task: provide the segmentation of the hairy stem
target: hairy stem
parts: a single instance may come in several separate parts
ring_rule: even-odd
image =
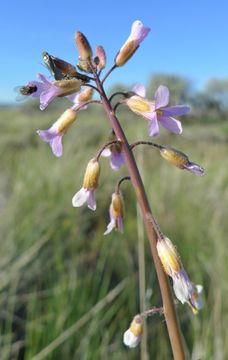
[[[124,132],[105,93],[102,83],[95,73],[97,87],[98,87],[103,105],[118,140],[122,141],[122,147],[125,155],[125,159],[128,169],[132,184],[135,190],[136,196],[140,206],[144,223],[149,241],[152,255],[159,283],[163,303],[164,313],[171,345],[174,359],[177,360],[184,360],[185,358],[183,344],[172,296],[167,276],[164,272],[159,258],[157,252],[156,243],[157,245],[157,235],[154,226],[153,217],[147,197],[141,177],[133,154]]]

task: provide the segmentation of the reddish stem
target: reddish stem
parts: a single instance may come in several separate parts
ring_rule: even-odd
[[[111,123],[111,125],[117,137],[121,141],[126,163],[128,169],[132,184],[135,190],[136,196],[142,212],[143,219],[148,237],[156,271],[158,278],[163,303],[164,313],[173,354],[174,360],[184,360],[185,358],[183,344],[180,330],[177,318],[174,304],[167,276],[163,270],[162,265],[158,256],[156,244],[157,244],[157,236],[156,231],[159,235],[160,229],[156,227],[156,223],[152,214],[142,180],[133,154],[124,132],[107,97],[102,84],[95,71],[93,72],[96,79],[96,84],[99,91],[104,108]]]

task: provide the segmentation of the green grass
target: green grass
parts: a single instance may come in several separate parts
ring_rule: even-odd
[[[135,197],[129,182],[122,185],[126,204],[126,215],[123,235],[113,233],[106,237],[102,236],[108,221],[108,210],[111,194],[118,179],[126,174],[126,168],[119,173],[111,172],[107,159],[102,159],[102,169],[99,188],[96,193],[98,207],[95,214],[85,207],[76,209],[71,206],[71,198],[81,186],[86,165],[105,141],[109,130],[108,122],[97,108],[92,111],[81,113],[78,120],[64,137],[64,155],[59,160],[53,156],[48,146],[39,139],[35,130],[48,128],[60,113],[54,110],[42,112],[35,111],[28,108],[1,110],[1,128],[0,151],[1,156],[0,199],[0,223],[1,241],[0,264],[0,347],[1,359],[30,359],[105,359],[139,359],[139,349],[127,350],[122,343],[122,334],[127,328],[133,316],[139,311],[138,288],[138,247]],[[157,140],[161,143],[172,145],[188,154],[191,160],[201,164],[206,168],[207,175],[201,178],[173,167],[162,159],[158,153],[149,147],[135,148],[136,157],[140,156],[140,165],[153,211],[163,231],[177,246],[186,270],[193,281],[204,285],[204,308],[197,316],[193,316],[188,306],[176,305],[182,329],[192,360],[228,359],[228,346],[226,326],[228,322],[228,297],[226,252],[227,244],[228,161],[227,154],[228,127],[226,122],[204,125],[188,122],[181,137],[170,135],[163,130]],[[165,324],[161,317],[148,318],[148,350],[151,359],[171,359]],[[120,115],[130,141],[148,139],[147,122],[121,110]],[[148,246],[146,241],[146,288],[153,291],[147,305],[152,307],[161,304],[156,278]],[[119,286],[110,301],[106,295],[124,280],[124,284]]]

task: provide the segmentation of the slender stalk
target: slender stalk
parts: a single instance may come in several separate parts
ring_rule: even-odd
[[[139,285],[139,297],[140,313],[142,314],[146,309],[146,304],[145,300],[146,296],[146,275],[145,252],[145,239],[144,228],[142,219],[140,215],[140,207],[137,201],[136,203],[137,221],[138,245],[138,253]],[[140,344],[140,360],[148,360],[149,356],[147,346],[148,342],[147,341],[148,334],[147,327],[147,322],[145,322],[143,329],[143,335]],[[139,170],[143,181],[143,152],[141,151],[137,154],[137,158],[136,158]]]
[[[96,156],[97,161],[98,161],[104,149],[105,149],[111,145],[116,144],[120,143],[119,142],[118,140],[114,140],[110,141],[104,144],[99,150]]]
[[[140,145],[147,145],[152,146],[161,150],[161,149],[165,148],[164,147],[158,144],[148,141],[138,141],[132,144],[131,145],[131,149],[132,149],[137,146]]]
[[[114,69],[117,67],[116,64],[114,64],[105,75],[102,81],[101,82],[102,86],[103,85],[105,81]]]
[[[119,122],[107,97],[100,79],[94,74],[96,78],[96,83],[100,93],[102,103],[113,128],[118,139],[122,142],[122,146],[125,156],[126,165],[127,165],[132,184],[135,190],[136,196],[140,206],[144,223],[149,241],[152,255],[159,283],[163,303],[164,313],[173,354],[174,360],[184,360],[185,358],[183,345],[180,331],[173,300],[167,276],[164,272],[157,253],[156,243],[157,245],[157,236],[152,221],[153,217],[143,184],[135,159],[124,132]]]
[[[124,95],[122,96],[126,97],[126,92],[123,92],[119,91],[114,93],[110,96],[109,101],[111,103],[114,97],[118,95]]]
[[[116,186],[116,191],[115,189],[116,193],[118,193],[120,192],[120,187],[123,181],[129,180],[130,182],[131,178],[128,176],[124,176],[126,177],[121,178],[118,182]]]

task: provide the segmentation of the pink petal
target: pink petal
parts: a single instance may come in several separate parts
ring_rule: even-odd
[[[107,157],[111,156],[111,150],[109,148],[105,148],[102,152],[101,154],[103,157]]]
[[[181,134],[182,132],[182,127],[181,122],[175,119],[176,118],[169,117],[161,116],[158,118],[161,125],[170,131],[177,134]]]
[[[58,157],[62,156],[62,151],[63,153],[62,146],[62,138],[63,134],[59,133],[61,134],[56,135],[50,143],[51,148],[54,155]]]
[[[112,218],[110,222],[107,226],[107,228],[105,232],[104,231],[104,235],[106,235],[110,233],[115,227],[115,220],[113,219]]]
[[[119,232],[123,233],[123,219],[122,218],[118,218],[117,221],[118,228]]]
[[[110,163],[112,169],[115,171],[119,170],[122,165],[123,165],[125,161],[123,152],[118,153],[114,153],[112,152]]]
[[[166,106],[169,102],[169,89],[165,86],[162,85],[156,90],[155,95],[155,109],[159,109]]]
[[[49,81],[47,77],[41,73],[38,73],[37,76],[39,80],[40,80],[45,84],[49,86],[53,85],[52,84],[51,81]]]
[[[139,96],[143,98],[145,98],[146,94],[146,90],[144,85],[142,84],[137,84],[133,87],[132,91],[136,93]]]
[[[57,134],[58,133],[54,132],[50,129],[46,130],[37,130],[37,133],[43,141],[48,142],[52,141],[53,139]]]
[[[157,136],[159,132],[159,128],[157,118],[156,112],[152,112],[154,113],[151,113],[151,115],[149,123],[149,136]]]
[[[72,199],[72,205],[75,207],[79,207],[83,205],[87,200],[89,196],[89,192],[87,191],[88,190],[82,187],[74,196]]]
[[[182,105],[178,105],[176,106],[167,107],[161,110],[163,111],[164,116],[179,116],[184,115],[190,112],[190,107]]]
[[[138,20],[136,20],[132,25],[131,32],[130,36],[128,40],[135,40],[139,43],[144,40],[144,39],[150,31],[150,28],[144,26],[142,22]]]
[[[88,190],[89,195],[87,200],[88,208],[94,211],[96,210],[96,203],[94,195],[94,189],[90,190],[88,188],[87,192]]]
[[[43,110],[47,107],[54,98],[60,94],[60,90],[55,86],[53,85],[47,90],[42,92],[40,96],[40,109]]]

